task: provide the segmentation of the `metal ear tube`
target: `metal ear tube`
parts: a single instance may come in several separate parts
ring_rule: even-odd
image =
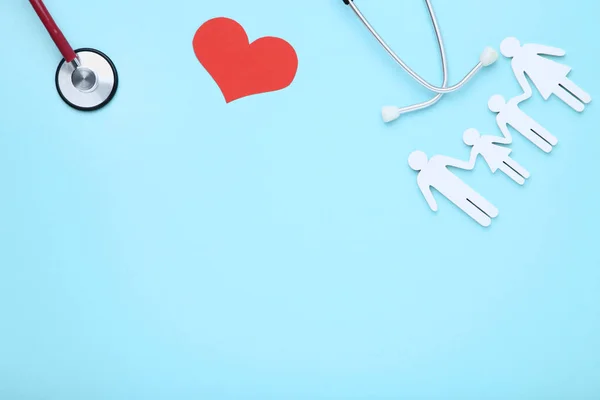
[[[385,122],[390,122],[396,119],[403,114],[423,109],[431,106],[438,102],[441,97],[445,94],[453,92],[465,86],[482,68],[494,64],[498,57],[498,53],[493,49],[489,47],[485,48],[479,57],[479,61],[470,72],[465,75],[459,82],[451,86],[448,86],[447,79],[448,69],[446,55],[441,32],[433,7],[430,0],[424,0],[428,10],[435,33],[437,39],[441,61],[443,74],[443,82],[441,86],[436,86],[431,84],[419,75],[412,69],[398,56],[378,33],[356,5],[354,0],[342,0],[344,4],[348,5],[360,20],[379,43],[394,60],[415,80],[422,86],[436,94],[434,97],[427,101],[404,107],[388,106],[382,108],[382,116]]]

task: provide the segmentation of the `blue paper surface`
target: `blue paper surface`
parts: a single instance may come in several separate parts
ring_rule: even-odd
[[[559,145],[547,155],[515,133],[512,157],[533,174],[523,188],[500,174],[492,175],[481,158],[474,171],[457,174],[497,206],[501,212],[490,228],[483,228],[435,192],[440,211],[432,213],[419,191],[406,159],[414,149],[466,159],[470,151],[461,141],[465,128],[500,135],[486,100],[496,92],[508,98],[521,93],[507,60],[502,57],[461,91],[444,97],[436,106],[385,126],[380,117],[380,106],[410,104],[430,96],[399,69],[340,0],[104,1],[47,0],[46,4],[74,47],[95,47],[111,56],[119,71],[120,88],[111,105],[96,113],[81,113],[66,106],[55,92],[54,75],[60,56],[26,0],[1,1],[0,7],[0,399],[129,399],[599,399],[600,392],[600,258],[598,254],[598,160],[600,115],[594,100],[581,115],[554,98],[546,102],[536,93],[522,108],[559,138]],[[570,77],[594,97],[600,97],[598,1],[433,0],[445,41],[452,83],[473,67],[485,45],[496,47],[505,36],[566,49],[565,63],[573,67]],[[201,23],[221,15],[242,23],[251,40],[276,35],[294,45],[300,67],[293,85],[282,91],[250,97],[226,104],[218,88],[193,55],[192,38]],[[418,72],[439,85],[441,74],[435,40],[423,0],[356,0],[387,41]]]

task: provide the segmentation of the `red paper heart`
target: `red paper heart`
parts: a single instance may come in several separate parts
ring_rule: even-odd
[[[264,37],[250,43],[247,35],[243,27],[235,21],[227,18],[215,18],[204,23],[197,31],[193,40],[193,46],[196,57],[216,82],[228,103],[247,96],[280,90],[289,86],[294,80],[298,67],[298,60],[297,55],[293,47],[283,39],[272,37]]]

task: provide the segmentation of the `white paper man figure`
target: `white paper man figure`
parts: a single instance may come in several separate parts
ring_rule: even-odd
[[[591,96],[584,91],[571,81],[567,76],[572,71],[570,67],[544,57],[541,55],[558,56],[565,56],[565,50],[536,44],[526,44],[521,46],[519,40],[513,37],[508,37],[502,41],[500,48],[501,52],[505,57],[512,58],[511,65],[516,78],[526,94],[531,95],[532,90],[525,76],[527,74],[546,101],[553,93],[564,102],[578,112],[583,112],[586,104],[591,101]]]
[[[509,148],[501,146],[500,144],[509,144],[510,142],[508,138],[493,136],[481,136],[479,132],[475,129],[469,129],[464,132],[463,139],[465,144],[472,147],[472,152],[471,157],[482,156],[488,165],[493,174],[498,170],[503,172],[517,183],[523,185],[525,181],[530,175],[528,171],[521,166],[510,157],[512,150]]]
[[[558,139],[519,108],[519,103],[531,97],[525,94],[513,98],[507,102],[501,95],[495,95],[490,98],[488,102],[488,106],[490,110],[498,114],[496,117],[496,121],[502,133],[508,140],[508,144],[512,143],[512,137],[507,126],[510,125],[544,152],[549,153],[558,142]]]
[[[417,151],[410,154],[408,161],[410,167],[416,171],[420,171],[417,177],[417,183],[432,211],[437,212],[438,207],[430,187],[434,188],[481,225],[486,227],[491,225],[492,219],[498,216],[499,210],[450,171],[446,167],[454,167],[466,170],[472,170],[475,165],[476,156],[467,162],[440,155],[433,156],[429,161],[425,152]]]

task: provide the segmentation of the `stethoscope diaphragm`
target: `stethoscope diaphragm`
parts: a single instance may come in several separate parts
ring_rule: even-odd
[[[63,57],[57,68],[55,79],[56,87],[60,96],[69,106],[82,111],[92,111],[103,107],[111,101],[115,94],[118,86],[118,77],[116,69],[110,58],[100,51],[88,48],[84,48],[74,51],[54,20],[45,5],[43,0],[29,0],[34,10],[47,30]]]
[[[77,66],[72,63],[67,63],[64,58],[59,64],[56,73],[56,87],[61,98],[70,106],[81,111],[93,111],[102,108],[112,100],[118,88],[118,76],[116,68],[111,59],[103,53],[95,49],[83,48],[75,51],[79,61]]]

